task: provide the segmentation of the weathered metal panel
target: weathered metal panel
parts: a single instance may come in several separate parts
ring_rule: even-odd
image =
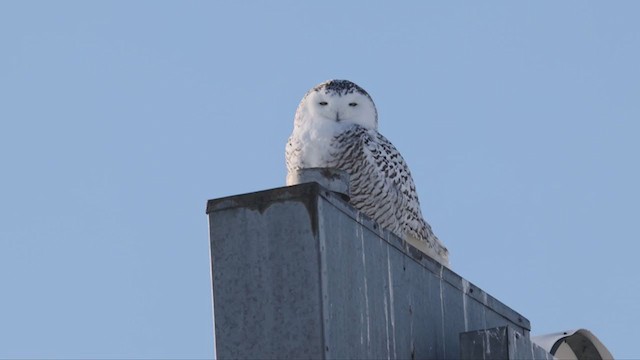
[[[410,292],[414,306],[412,310],[412,326],[414,326],[415,357],[419,359],[433,359],[440,358],[444,350],[442,346],[443,342],[442,333],[443,324],[442,307],[439,298],[439,291],[440,285],[438,280],[434,278],[431,274],[414,265],[416,263],[411,261],[406,263],[409,285],[415,290]]]
[[[460,356],[461,360],[475,360],[479,359],[488,360],[507,360],[512,359],[509,355],[508,337],[507,332],[507,327],[502,327],[475,331],[460,334]]]
[[[460,333],[497,326],[510,326],[528,339],[529,322],[519,314],[387,231],[382,230],[373,222],[356,211],[341,199],[316,184],[303,184],[264,192],[210,201],[207,208],[210,218],[217,349],[219,358],[256,358],[398,358],[431,359],[456,358],[462,353]]]
[[[491,360],[552,360],[553,356],[544,349],[533,343],[528,336],[525,335],[519,330],[510,325],[488,329],[473,331],[460,334],[460,360],[474,360],[478,359]]]
[[[465,326],[465,309],[463,299],[465,295],[461,291],[444,281],[442,281],[443,291],[444,321],[444,348],[445,350],[443,358],[447,359],[456,357],[459,353],[459,333],[466,331],[467,326]]]
[[[262,208],[234,207],[210,213],[216,345],[218,358],[281,358],[283,354],[296,358],[323,358],[320,291],[318,270],[317,243],[307,206],[299,201],[276,202]]]
[[[468,294],[472,292],[478,291],[477,287],[475,290],[473,284],[467,283],[464,287],[463,307],[466,315],[465,331],[469,331],[485,329],[487,328],[486,323],[486,314],[487,308],[481,303],[477,301]]]

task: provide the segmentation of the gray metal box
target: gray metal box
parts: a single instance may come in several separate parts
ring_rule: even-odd
[[[383,230],[336,195],[313,182],[294,186],[212,200],[207,205],[210,227],[216,351],[219,358],[281,358],[356,359],[389,358],[436,359],[460,357],[460,333],[509,325],[528,339],[530,327],[528,320],[455,273],[429,258],[390,232]]]

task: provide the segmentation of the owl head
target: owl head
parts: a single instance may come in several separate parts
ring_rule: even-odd
[[[368,129],[377,130],[378,124],[376,107],[370,96],[364,89],[352,82],[347,80],[329,80],[314,87],[306,93],[297,109],[295,121],[297,126],[302,126],[304,122],[325,122],[327,123],[317,124],[327,126],[332,124],[341,127],[356,124]]]

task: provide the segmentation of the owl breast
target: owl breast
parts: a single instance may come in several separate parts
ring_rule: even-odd
[[[339,135],[344,132],[347,127],[343,124],[324,122],[318,122],[312,126],[296,126],[286,146],[286,159],[289,172],[296,169],[319,167],[329,167],[335,157],[336,140]]]

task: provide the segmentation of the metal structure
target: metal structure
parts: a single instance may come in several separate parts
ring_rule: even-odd
[[[532,340],[537,344],[559,359],[587,359],[592,360],[613,359],[613,356],[604,344],[593,334],[589,330],[583,329],[575,329],[556,333],[532,337]]]
[[[551,354],[529,341],[530,324],[527,319],[396,236],[386,231],[351,207],[340,194],[335,194],[315,182],[208,201],[207,205],[210,227],[216,351],[219,358],[256,358],[355,359],[378,358],[431,359],[464,358],[551,358]]]

